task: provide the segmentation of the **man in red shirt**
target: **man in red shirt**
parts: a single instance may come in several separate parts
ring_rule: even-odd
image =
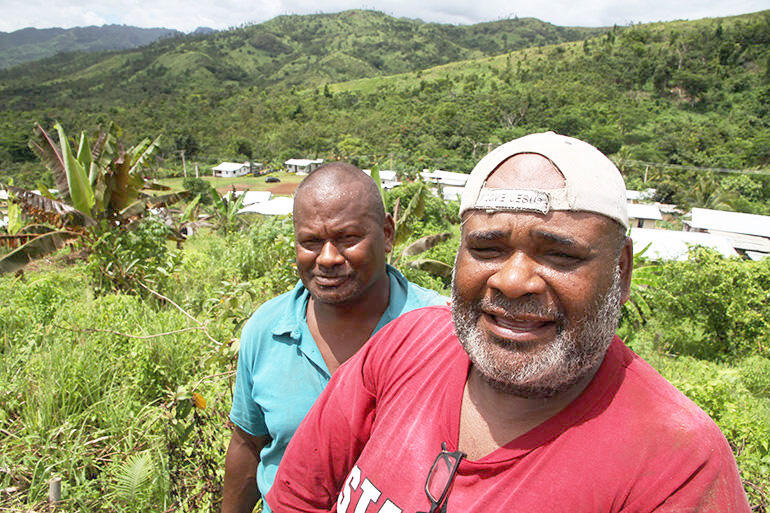
[[[268,499],[274,511],[331,511],[359,513],[470,511],[573,512],[750,512],[730,447],[711,419],[614,336],[621,305],[628,299],[633,257],[626,210],[625,185],[616,167],[595,148],[581,141],[549,132],[527,136],[502,145],[479,162],[470,176],[461,200],[462,238],[456,259],[451,312],[442,306],[416,310],[387,325],[338,371],[291,441]]]

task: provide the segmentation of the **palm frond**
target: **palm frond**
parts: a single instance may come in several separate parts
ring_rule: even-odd
[[[155,465],[151,455],[147,452],[134,454],[118,468],[115,474],[116,485],[115,489],[117,497],[129,507],[133,506],[137,511],[139,508],[138,499],[145,490],[152,479],[155,472]]]

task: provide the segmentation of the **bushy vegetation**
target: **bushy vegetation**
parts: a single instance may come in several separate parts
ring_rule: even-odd
[[[0,471],[1,505],[13,509],[42,509],[51,477],[62,476],[66,508],[83,511],[129,511],[150,510],[209,511],[219,499],[225,449],[229,434],[226,424],[237,352],[237,336],[243,322],[261,302],[292,287],[295,281],[291,219],[268,219],[226,236],[211,232],[201,233],[186,242],[164,282],[163,299],[92,286],[87,265],[51,266],[19,276],[0,276],[0,354]],[[692,261],[657,265],[658,286],[641,288],[651,311],[642,325],[626,320],[620,331],[636,350],[717,421],[733,447],[755,511],[768,511],[770,472],[770,361],[767,350],[766,302],[757,299],[770,293],[770,268],[767,264],[726,260],[700,252]],[[446,292],[445,282],[404,264],[403,272],[425,285]],[[453,259],[458,239],[452,238],[431,249],[437,258]],[[697,278],[709,286],[692,285]]]

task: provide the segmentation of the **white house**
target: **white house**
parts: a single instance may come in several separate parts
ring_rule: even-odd
[[[627,203],[627,209],[630,225],[640,228],[656,228],[658,221],[662,221],[662,215],[657,205],[634,203]]]
[[[459,201],[464,190],[464,187],[456,186],[446,186],[441,189],[444,201]]]
[[[222,163],[213,168],[213,176],[224,177],[233,177],[244,176],[250,172],[250,167],[248,162],[242,163],[222,162]]]
[[[707,233],[690,232],[632,227],[630,235],[633,241],[633,250],[636,255],[647,247],[644,256],[652,260],[687,260],[690,246],[701,246],[714,249],[727,258],[738,256],[730,241],[724,237]]]
[[[236,199],[242,195],[246,195],[243,202],[243,207],[257,203],[262,203],[270,200],[273,194],[269,191],[236,191],[235,193]],[[223,197],[229,200],[232,193],[232,191],[228,191]]]
[[[306,175],[308,174],[323,164],[323,159],[290,159],[284,162],[287,171],[301,175]]]
[[[697,208],[693,208],[689,215],[690,219],[684,220],[683,224],[686,231],[705,232],[725,237],[730,241],[734,248],[748,255],[748,252],[770,253],[770,216]]]
[[[285,196],[278,196],[267,201],[252,204],[239,210],[238,214],[255,213],[265,215],[288,215],[292,213],[293,209],[293,198]]]
[[[468,174],[451,172],[442,170],[431,171],[424,169],[420,174],[421,178],[427,183],[432,183],[450,186],[455,186],[464,187],[469,176]]]
[[[391,189],[402,184],[397,178],[397,172],[393,170],[380,170],[379,173],[381,184],[384,189]],[[363,172],[370,176],[371,176],[371,169],[363,169]]]

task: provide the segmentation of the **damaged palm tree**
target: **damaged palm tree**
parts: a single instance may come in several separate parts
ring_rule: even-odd
[[[29,145],[53,175],[58,189],[59,199],[55,198],[42,188],[41,194],[13,186],[6,186],[16,216],[21,214],[42,224],[46,231],[38,224],[35,229],[37,236],[0,260],[0,274],[18,270],[32,260],[56,251],[68,241],[76,238],[82,241],[94,240],[106,230],[126,228],[143,215],[147,209],[181,200],[181,194],[170,194],[160,197],[152,196],[146,192],[151,189],[168,188],[147,182],[140,172],[158,146],[159,137],[154,140],[147,139],[126,150],[118,138],[120,130],[112,124],[107,130],[100,130],[92,144],[84,130],[80,135],[75,153],[71,147],[63,128],[57,122],[58,145],[40,125],[36,123]],[[21,228],[18,219],[9,219],[9,226],[13,226],[12,233],[26,233],[28,229]]]

